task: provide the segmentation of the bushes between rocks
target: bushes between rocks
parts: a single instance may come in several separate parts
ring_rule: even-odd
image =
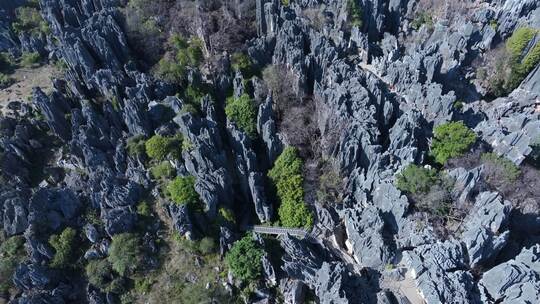
[[[433,26],[433,20],[431,16],[426,12],[418,12],[415,17],[411,23],[411,27],[416,30],[418,30],[425,24],[428,28],[432,28]]]
[[[490,182],[495,183],[501,182],[504,180],[508,182],[512,182],[516,181],[520,174],[520,170],[518,166],[517,166],[509,160],[494,153],[485,153],[481,155],[481,159],[484,164],[487,176],[489,176]]]
[[[52,235],[49,240],[49,244],[54,248],[55,252],[54,256],[49,265],[54,268],[64,268],[68,267],[74,258],[74,253],[76,237],[76,230],[69,227],[64,229],[61,234],[57,235]]]
[[[476,134],[460,121],[454,122],[445,123],[435,127],[433,140],[431,146],[431,154],[439,164],[445,164],[448,159],[460,156],[467,152],[476,141]]]
[[[128,233],[113,235],[109,251],[108,261],[111,263],[111,268],[121,275],[129,275],[135,271],[141,260],[142,255],[138,236],[136,234]]]
[[[302,172],[303,161],[298,157],[296,148],[291,147],[286,147],[275,163],[273,168],[268,172],[268,176],[275,185],[280,202],[278,213],[281,224],[286,227],[299,227],[310,228],[313,224],[313,216],[304,201],[303,179]]]
[[[30,68],[38,67],[40,62],[41,58],[40,54],[36,52],[32,52],[28,53],[23,53],[21,56],[20,61],[21,65],[25,67]]]
[[[169,161],[163,161],[155,165],[150,169],[152,176],[156,179],[167,179],[173,177],[175,173],[175,171]]]
[[[175,158],[179,158],[181,151],[181,136],[170,137],[166,137],[158,135],[154,135],[149,139],[145,143],[145,147],[146,153],[151,159],[158,160],[162,160],[169,155]]]
[[[241,52],[235,52],[231,57],[231,65],[235,70],[239,70],[242,74],[244,78],[244,79],[248,79],[252,77],[255,73],[254,65],[249,56]]]
[[[167,185],[167,191],[171,197],[172,200],[177,204],[182,205],[186,204],[193,205],[199,202],[199,196],[194,187],[195,183],[195,179],[192,175],[187,177],[177,177],[173,180]]]
[[[396,177],[396,187],[402,191],[406,192],[410,198],[414,201],[417,208],[425,210],[432,214],[440,216],[445,216],[449,214],[451,200],[450,191],[453,184],[452,180],[434,170],[418,166],[414,164],[410,164],[401,172]]]
[[[235,277],[248,282],[256,280],[262,274],[262,268],[261,259],[263,255],[263,251],[255,241],[251,235],[247,235],[234,243],[231,249],[227,254],[225,259],[230,269]]]
[[[32,36],[36,36],[42,34],[48,34],[50,31],[48,25],[45,21],[41,16],[37,8],[29,6],[24,6],[16,9],[15,12],[16,17],[16,21],[12,23],[12,27],[15,33],[19,34],[22,33],[26,33]]]
[[[13,274],[18,264],[22,262],[25,258],[24,243],[24,238],[21,236],[14,236],[7,239],[0,244],[0,295],[7,293],[14,285],[12,279]]]
[[[145,153],[145,141],[146,143],[144,136],[140,135],[136,135],[127,139],[126,145],[126,149],[127,149],[129,155],[133,156],[137,156],[142,155]]]
[[[362,27],[363,23],[362,16],[363,18],[363,13],[362,9],[358,3],[358,0],[348,0],[347,3],[347,10],[349,17],[350,23],[352,26],[356,26],[360,28]]]
[[[517,88],[526,77],[535,67],[540,61],[540,42],[528,49],[527,48],[536,35],[540,32],[535,29],[527,27],[523,27],[514,31],[511,37],[506,41],[504,57],[500,59],[497,65],[497,73],[489,79],[488,93],[494,97],[504,96]],[[526,55],[523,53],[528,50]]]
[[[227,99],[225,110],[228,119],[229,119],[233,122],[250,137],[254,137],[256,134],[256,118],[257,114],[255,106],[253,100],[246,94],[244,94],[238,98],[231,97]]]
[[[193,38],[189,41],[187,41],[178,34],[174,34],[169,39],[169,44],[172,48],[172,52],[167,54],[158,62],[156,74],[169,82],[182,83],[186,80],[186,72],[189,67],[194,68],[199,66],[203,59],[202,42],[199,38]]]

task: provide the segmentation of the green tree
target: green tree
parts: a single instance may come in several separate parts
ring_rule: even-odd
[[[431,147],[431,153],[435,158],[438,163],[444,164],[448,159],[460,156],[467,152],[476,141],[477,135],[460,121],[456,122],[451,122],[442,124],[434,128],[434,135]]]
[[[108,261],[111,263],[113,270],[122,275],[129,275],[135,271],[142,257],[139,238],[136,234],[128,233],[113,235],[109,251]]]
[[[254,103],[250,97],[246,93],[238,98],[228,98],[225,110],[227,117],[233,122],[242,130],[247,133],[250,137],[254,137],[256,134],[256,115],[257,117],[256,109]]]
[[[248,282],[256,280],[261,275],[262,269],[261,259],[263,255],[263,252],[259,245],[253,239],[252,235],[248,235],[234,243],[231,249],[227,254],[225,259],[227,264],[235,277]]]
[[[298,157],[296,149],[292,147],[286,147],[275,163],[273,168],[268,172],[268,176],[276,187],[277,193],[280,200],[280,206],[278,210],[279,217],[282,224],[287,227],[299,227],[310,228],[313,223],[313,218],[312,214],[306,205],[304,201],[303,179],[302,172],[302,160]]]
[[[199,241],[198,248],[200,252],[204,255],[207,255],[214,252],[216,248],[216,245],[214,239],[210,237],[204,237]]]
[[[347,10],[348,12],[351,25],[361,28],[363,24],[363,13],[362,9],[358,3],[358,0],[348,0],[347,3]]]
[[[18,7],[15,11],[16,19],[12,24],[13,29],[15,33],[27,33],[33,36],[42,34],[46,34],[50,32],[47,23],[43,19],[40,14],[38,10],[34,7],[28,6]]]
[[[177,177],[173,180],[167,185],[167,190],[170,195],[172,200],[176,203],[181,205],[186,204],[192,205],[199,202],[199,196],[195,189],[195,178],[192,176],[185,177]]]
[[[145,140],[144,136],[140,135],[136,135],[127,139],[126,144],[126,148],[128,152],[129,155],[134,156],[143,155],[145,152]]]
[[[166,137],[159,135],[154,135],[149,139],[145,142],[145,146],[146,154],[151,158],[159,161],[165,159],[169,154],[173,154],[174,157],[178,158],[180,154],[181,150],[181,137]]]
[[[41,60],[41,55],[37,52],[24,52],[26,53],[22,53],[20,60],[21,65],[25,67],[30,68],[38,67]]]
[[[100,260],[90,260],[85,268],[86,275],[89,283],[101,289],[106,289],[109,282],[113,279],[111,264],[107,259],[102,259]]]
[[[175,175],[175,171],[169,161],[163,161],[155,165],[150,169],[152,176],[156,179],[167,179],[172,177]]]
[[[74,256],[76,237],[77,234],[75,229],[69,227],[64,229],[61,234],[57,235],[52,235],[49,239],[49,244],[55,249],[55,254],[53,258],[50,263],[50,266],[56,268],[64,268],[70,265],[74,258]]]
[[[431,187],[437,182],[438,176],[437,172],[433,169],[429,169],[415,165],[416,164],[410,164],[401,172],[397,175],[396,184],[397,188],[403,191],[414,194],[420,193],[424,193],[428,192]]]
[[[233,69],[238,70],[242,73],[245,79],[248,79],[252,77],[254,73],[253,63],[250,58],[249,56],[244,53],[240,52],[236,52],[231,56],[231,60]]]

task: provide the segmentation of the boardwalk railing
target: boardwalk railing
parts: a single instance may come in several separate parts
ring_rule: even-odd
[[[248,226],[248,230],[250,230],[254,232],[264,234],[283,235],[287,234],[287,233],[291,235],[304,238],[309,236],[309,232],[303,229],[297,228],[274,227],[270,226],[264,226],[257,225],[249,227]]]

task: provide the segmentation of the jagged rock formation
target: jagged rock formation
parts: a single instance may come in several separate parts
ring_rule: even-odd
[[[540,2],[533,0],[448,2],[358,0],[362,23],[352,22],[349,1],[309,0],[294,1],[256,0],[254,14],[257,37],[245,41],[243,49],[258,71],[271,64],[293,74],[285,85],[297,98],[284,104],[310,112],[298,127],[310,131],[305,173],[320,170],[319,158],[335,165],[345,187],[339,191],[343,202],[325,202],[313,193],[312,176],[305,177],[306,199],[316,218],[311,238],[300,240],[289,235],[280,239],[282,259],[276,262],[265,238],[256,236],[258,246],[268,249],[262,255],[261,279],[252,297],[261,303],[274,303],[277,288],[288,303],[302,303],[307,295],[314,295],[320,303],[406,303],[414,298],[430,303],[536,303],[540,297],[540,200],[537,194],[511,195],[491,185],[477,154],[489,150],[522,167],[528,178],[538,176],[532,165],[540,137],[540,66],[536,66],[511,94],[490,101],[484,87],[476,82],[478,63],[495,53],[519,26],[540,27]],[[30,102],[9,102],[10,113],[0,114],[0,226],[7,237],[23,236],[29,258],[18,265],[11,279],[19,290],[10,303],[113,303],[118,295],[87,283],[83,275],[49,267],[56,253],[47,240],[67,227],[78,228],[88,243],[81,254],[81,262],[107,258],[112,236],[138,231],[145,218],[137,206],[148,197],[162,202],[162,211],[175,233],[193,241],[213,233],[223,258],[246,228],[256,223],[274,223],[279,205],[266,174],[285,147],[295,138],[283,125],[283,118],[294,111],[280,110],[285,101],[269,87],[263,72],[249,78],[233,68],[228,53],[216,53],[220,29],[212,29],[213,22],[198,22],[192,35],[200,39],[207,62],[184,70],[186,80],[172,85],[141,68],[140,59],[129,42],[122,9],[125,0],[39,0],[40,11],[51,32],[34,37],[12,31],[16,8],[27,1],[0,2],[0,48],[1,52],[35,51],[52,60],[63,60],[67,66],[64,80],[56,79],[51,93],[35,87]],[[476,132],[480,141],[469,158],[438,167],[452,182],[448,190],[452,208],[464,211],[458,219],[435,217],[396,187],[395,177],[406,165],[431,163],[430,144],[434,126],[459,119]],[[181,156],[166,160],[176,176],[193,176],[201,205],[196,208],[172,202],[160,180],[151,174],[149,159],[130,150],[130,139],[158,135],[169,137],[181,134]],[[226,96],[248,94],[254,99],[256,136],[250,136],[224,112]],[[154,255],[161,231],[158,223],[150,225],[143,241],[144,252]],[[221,9],[230,21],[245,13],[244,1],[229,2]],[[195,111],[188,88],[212,87],[212,94],[203,94]],[[401,273],[411,273],[413,296],[399,288]],[[140,262],[150,269],[158,269],[155,255]],[[421,12],[433,14],[424,24],[416,25]],[[239,282],[229,279],[229,292],[238,292]],[[235,220],[224,219],[226,210],[234,214]],[[531,54],[536,37],[523,55]],[[90,214],[101,224],[90,222]],[[203,4],[196,9],[203,16]]]

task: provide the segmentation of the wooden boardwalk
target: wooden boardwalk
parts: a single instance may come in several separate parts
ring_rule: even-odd
[[[248,227],[248,230],[250,230],[254,232],[263,234],[282,235],[289,234],[298,237],[305,238],[310,236],[309,232],[303,229],[299,228],[292,228],[280,227],[266,226],[256,225],[254,226]]]

